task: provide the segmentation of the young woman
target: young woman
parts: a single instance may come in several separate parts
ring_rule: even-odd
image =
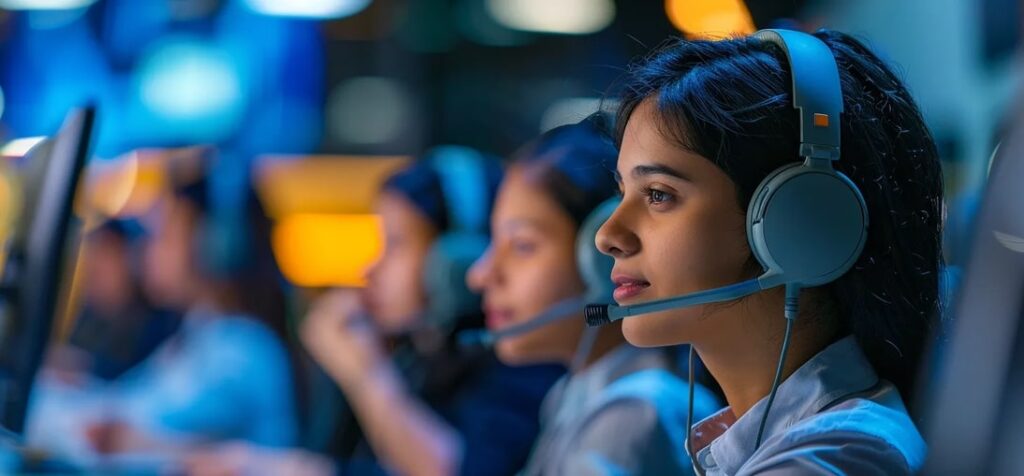
[[[774,288],[731,302],[670,310],[625,320],[622,331],[630,342],[644,347],[690,343],[722,388],[729,407],[693,427],[691,442],[697,469],[712,474],[802,473],[909,474],[922,467],[925,446],[905,408],[913,399],[915,373],[938,315],[942,178],[934,142],[909,92],[886,64],[860,42],[839,32],[821,31],[813,35],[824,42],[838,66],[844,112],[841,118],[841,154],[835,164],[862,192],[870,222],[863,251],[851,269],[831,283],[803,290],[779,389],[766,419],[760,448],[757,442],[785,331],[783,288]],[[624,200],[597,235],[598,248],[615,259],[616,302],[628,305],[719,287],[759,276],[762,270],[749,248],[744,217],[756,186],[774,169],[800,160],[800,126],[792,98],[791,66],[779,46],[753,37],[719,41],[679,41],[668,45],[631,70],[619,112],[620,153],[617,167]]]
[[[98,453],[113,455],[124,454],[127,462],[135,455],[161,456],[156,461],[172,463],[197,445],[219,440],[240,440],[271,447],[295,445],[298,439],[295,369],[287,343],[285,290],[271,250],[270,223],[252,188],[239,189],[232,221],[218,214],[208,157],[187,152],[179,164],[191,164],[170,170],[171,190],[154,211],[154,226],[144,253],[143,281],[147,295],[157,304],[185,314],[179,328],[146,359],[106,386],[84,388],[62,399],[43,381],[36,421],[40,432],[52,431],[53,445],[69,451],[70,460],[92,463]],[[211,240],[230,236],[234,247],[247,249],[234,263],[213,261],[206,252]],[[60,415],[61,405],[72,414]],[[243,228],[228,223],[245,223]]]
[[[499,164],[465,148],[444,147],[434,151],[385,181],[377,206],[385,237],[384,253],[367,274],[367,285],[361,296],[349,291],[335,291],[321,298],[309,312],[301,334],[308,349],[341,388],[363,431],[354,450],[340,456],[338,464],[344,474],[384,474],[385,468],[409,475],[511,475],[522,466],[538,431],[537,412],[544,394],[564,370],[555,366],[515,368],[504,366],[488,350],[460,351],[454,332],[481,327],[483,322],[478,301],[469,301],[472,306],[451,304],[465,299],[457,290],[444,288],[428,295],[423,281],[438,279],[436,253],[459,252],[455,249],[438,250],[439,241],[473,231],[486,234],[487,222],[501,172]],[[464,289],[464,274],[472,259],[465,260],[462,272],[452,271],[455,284]],[[467,154],[476,155],[476,165],[455,173]],[[471,187],[458,194],[451,186]]]
[[[645,475],[689,474],[691,465],[681,450],[685,436],[686,385],[673,374],[667,352],[638,349],[626,343],[617,325],[599,329],[591,345],[585,344],[582,308],[566,319],[497,341],[496,350],[502,361],[512,364],[555,362],[569,366],[575,360],[578,365],[550,391],[541,410],[542,430],[523,475],[574,474],[622,474]],[[492,244],[489,252],[474,265],[467,278],[472,287],[483,290],[487,327],[499,332],[527,322],[554,305],[588,292],[577,263],[577,235],[585,218],[614,192],[610,170],[617,152],[591,119],[581,123],[551,130],[518,154],[500,189],[492,218]],[[697,395],[697,412],[707,415],[715,408],[715,397],[702,387]]]

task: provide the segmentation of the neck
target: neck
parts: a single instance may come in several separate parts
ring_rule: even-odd
[[[713,319],[715,332],[702,333],[699,339],[694,339],[693,346],[709,371],[719,384],[735,417],[739,418],[758,402],[769,394],[778,363],[786,324],[783,314],[784,297],[780,289],[753,295],[737,305],[721,309]],[[802,311],[794,325],[782,377],[783,381],[810,359],[828,345],[836,330],[834,321]],[[801,307],[805,308],[810,297],[806,291],[801,298]]]

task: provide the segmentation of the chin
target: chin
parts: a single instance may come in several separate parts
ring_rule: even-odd
[[[622,332],[626,340],[631,344],[637,347],[656,347],[671,346],[689,342],[690,340],[685,324],[687,320],[685,316],[674,315],[666,312],[623,319]]]

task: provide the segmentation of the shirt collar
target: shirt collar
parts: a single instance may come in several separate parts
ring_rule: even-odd
[[[797,422],[822,411],[842,397],[866,390],[878,384],[878,378],[853,336],[847,336],[832,344],[806,362],[780,385],[766,422],[763,440],[766,440]],[[694,445],[698,455],[695,461],[717,465],[725,474],[734,474],[754,454],[757,433],[767,400],[763,398],[739,419],[735,419],[730,408],[726,408],[696,424],[693,430],[695,444],[713,439],[704,449]]]

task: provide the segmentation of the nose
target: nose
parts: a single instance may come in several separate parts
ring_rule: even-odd
[[[595,237],[595,244],[602,253],[617,259],[621,259],[634,255],[640,251],[640,241],[625,219],[629,211],[626,206],[620,205],[599,229]]]
[[[489,246],[486,250],[472,265],[468,271],[466,277],[466,281],[468,288],[478,293],[483,291],[493,274],[494,263],[493,262],[493,246]]]

